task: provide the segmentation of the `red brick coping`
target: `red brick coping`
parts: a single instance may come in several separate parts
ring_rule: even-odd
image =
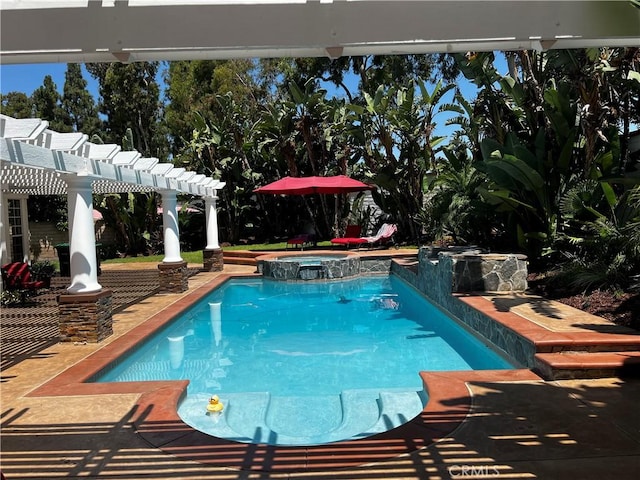
[[[466,382],[489,382],[541,380],[529,370],[501,370],[438,372],[419,372],[429,398],[424,410],[408,423],[388,431],[364,439],[352,440],[323,445],[289,447],[239,443],[211,436],[196,430],[182,422],[177,413],[177,406],[187,387],[188,381],[121,382],[113,383],[85,383],[137,344],[170,321],[183,310],[226,281],[234,275],[223,274],[181,299],[48,382],[30,392],[29,397],[140,393],[132,418],[138,434],[151,445],[173,456],[214,466],[250,471],[281,472],[315,471],[330,468],[352,467],[387,460],[416,451],[450,435],[465,421],[471,406],[471,396]]]

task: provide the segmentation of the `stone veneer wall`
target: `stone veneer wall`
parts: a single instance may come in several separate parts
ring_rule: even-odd
[[[60,295],[58,299],[60,339],[61,342],[78,342],[97,343],[113,334],[112,307],[112,291],[104,288],[101,292],[88,294],[70,294]]]
[[[359,274],[360,270],[361,260],[357,256],[347,257],[336,256],[333,258],[328,257],[315,263],[303,263],[304,256],[300,256],[300,263],[294,260],[288,261],[278,261],[276,257],[272,260],[258,260],[257,270],[266,278],[270,278],[278,280],[307,280],[330,279],[348,278]]]
[[[203,249],[203,261],[204,271],[211,272],[223,271],[224,267],[224,260],[222,247],[217,249]]]
[[[392,264],[392,272],[412,285],[442,309],[490,341],[499,348],[523,365],[530,368],[534,366],[535,346],[519,335],[480,312],[462,302],[454,294],[453,288],[457,285],[454,274],[455,266],[454,258],[457,254],[439,253],[435,260],[431,251],[426,248],[421,248],[419,252],[419,261],[417,274],[397,264]],[[505,255],[505,260],[512,255]],[[517,261],[522,261],[521,255]],[[491,258],[492,263],[497,259]]]
[[[361,261],[360,274],[376,274],[387,273],[390,271],[392,262],[390,257],[361,257]]]
[[[160,285],[159,289],[159,293],[182,293],[188,290],[188,280],[187,261],[181,262],[169,263],[165,263],[158,264],[159,274],[159,281]]]
[[[272,261],[258,260],[257,270],[266,278],[271,278],[279,280],[308,280],[349,278],[357,275],[378,274],[387,274],[391,267],[391,257],[379,257],[354,256],[345,258],[339,257],[332,259],[322,260],[317,264],[306,265],[291,261]]]
[[[460,254],[448,255],[443,253],[438,257],[443,257],[442,261],[452,264],[453,279],[452,292],[472,292],[476,291],[497,292],[524,292],[527,288],[527,256],[514,254],[505,255],[497,254]]]

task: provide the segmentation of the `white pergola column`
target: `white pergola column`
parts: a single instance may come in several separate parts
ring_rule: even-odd
[[[207,238],[207,242],[206,249],[219,249],[218,225],[216,205],[217,195],[212,197],[205,197],[206,232]]]
[[[91,178],[78,175],[76,176],[69,176],[66,180],[68,187],[69,244],[71,284],[66,290],[72,294],[76,294],[98,292],[102,290],[102,286],[97,282],[97,264],[95,234],[94,229]]]
[[[224,270],[224,257],[223,252],[219,245],[216,203],[217,197],[215,188],[212,195],[205,197],[206,230],[207,240],[207,244],[203,251],[203,265],[204,271],[215,272]],[[225,186],[221,182],[219,185]]]
[[[164,245],[165,256],[162,263],[172,263],[183,262],[180,251],[179,232],[176,191],[170,190],[162,190],[161,193],[162,198],[163,220]]]

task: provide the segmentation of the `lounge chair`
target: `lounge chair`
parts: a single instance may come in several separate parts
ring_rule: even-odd
[[[338,245],[345,245],[347,249],[351,245],[356,245],[362,243],[360,235],[361,231],[361,227],[358,225],[347,225],[345,232],[344,237],[337,237],[331,240],[332,243]]]
[[[347,249],[352,245],[366,245],[369,247],[384,245],[388,243],[397,230],[397,225],[385,223],[380,228],[375,236],[361,237],[346,237],[332,239],[331,242],[337,245],[344,245]]]
[[[315,245],[316,243],[314,234],[304,233],[305,234],[300,234],[295,237],[288,239],[286,245],[286,249],[293,248],[299,248],[304,251],[305,246],[309,247]]]

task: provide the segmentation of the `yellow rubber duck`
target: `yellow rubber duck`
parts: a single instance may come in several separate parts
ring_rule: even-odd
[[[217,395],[213,395],[210,399],[208,404],[206,408],[207,408],[208,413],[209,412],[217,413],[222,411],[224,407],[223,403],[221,402],[220,401],[218,396]]]

